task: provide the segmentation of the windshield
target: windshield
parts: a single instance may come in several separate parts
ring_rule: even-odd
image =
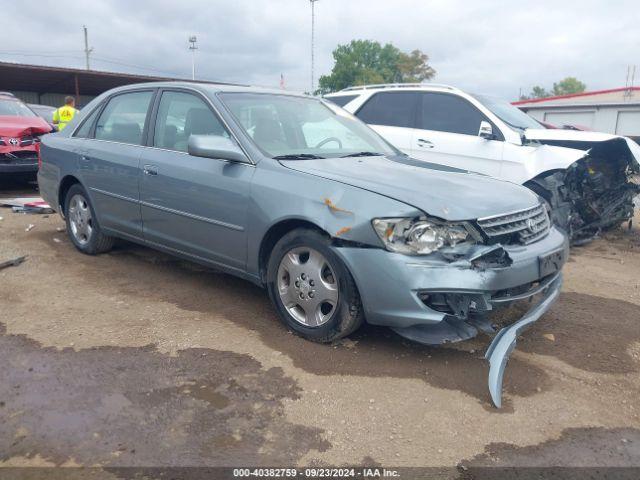
[[[540,129],[541,125],[534,119],[510,103],[502,99],[494,97],[479,95],[472,95],[499,118],[510,126],[519,129],[524,130],[528,128]]]
[[[37,115],[23,103],[16,99],[12,99],[0,98],[0,116],[9,116],[32,117],[36,117]]]
[[[222,93],[220,97],[247,133],[264,153],[273,158],[304,159],[372,155],[391,155],[399,153],[368,127],[349,113],[339,108],[316,99],[286,95],[247,93]]]

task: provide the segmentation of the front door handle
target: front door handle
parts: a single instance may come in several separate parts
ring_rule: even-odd
[[[84,152],[82,152],[81,154],[80,152],[79,163],[80,167],[82,167],[86,168],[90,166],[91,162],[91,161],[88,155]]]
[[[153,165],[144,165],[143,170],[144,174],[153,176],[157,176],[158,175],[158,171],[157,166]]]
[[[425,148],[434,148],[435,145],[430,141],[421,138],[417,140],[418,146]]]

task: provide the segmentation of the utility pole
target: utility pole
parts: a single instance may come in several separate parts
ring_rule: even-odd
[[[189,37],[189,44],[190,42],[189,50],[191,50],[192,54],[192,80],[195,80],[195,52],[198,48],[196,44],[197,42],[197,37],[194,35]]]
[[[88,31],[86,25],[83,25],[84,37],[84,41],[85,47],[84,49],[86,61],[86,69],[90,71],[90,54],[93,50],[93,47],[89,49],[88,40]]]
[[[314,4],[319,0],[309,0],[311,5],[311,92],[309,93],[313,94],[315,90],[314,85],[314,66],[315,60],[314,56],[315,42],[315,11]]]

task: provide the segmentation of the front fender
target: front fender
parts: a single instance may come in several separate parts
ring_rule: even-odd
[[[252,185],[252,200],[248,214],[248,259],[247,267],[250,273],[259,274],[259,251],[262,240],[273,225],[289,220],[300,220],[314,224],[334,238],[363,245],[384,248],[371,223],[372,219],[378,217],[413,217],[425,214],[412,206],[376,193],[336,181],[289,169],[271,161],[262,161],[258,166]]]

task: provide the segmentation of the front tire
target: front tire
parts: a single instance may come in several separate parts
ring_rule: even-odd
[[[270,256],[267,269],[267,286],[270,298],[275,306],[281,320],[293,331],[309,340],[322,343],[329,343],[352,333],[363,323],[364,317],[361,300],[353,279],[343,262],[330,248],[330,240],[317,231],[301,228],[292,231],[283,236],[275,245]]]
[[[69,189],[65,198],[65,215],[67,232],[72,242],[78,250],[85,254],[92,255],[106,252],[110,250],[114,243],[114,238],[103,234],[97,220],[95,213],[85,189],[79,184],[74,184]]]

